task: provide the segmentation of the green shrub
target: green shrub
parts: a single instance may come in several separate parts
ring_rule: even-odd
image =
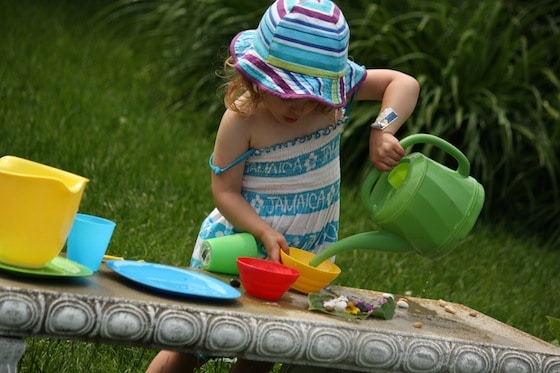
[[[558,75],[560,26],[560,2],[544,1],[526,4],[497,1],[469,1],[431,2],[411,1],[379,1],[373,4],[363,0],[360,7],[348,1],[346,13],[352,29],[351,55],[358,61],[372,67],[388,66],[411,74],[419,79],[422,89],[416,111],[403,129],[403,133],[428,132],[445,138],[460,148],[471,161],[473,175],[484,185],[487,194],[485,215],[493,219],[518,217],[538,231],[547,232],[551,242],[560,243],[560,231],[555,223],[560,213],[560,200],[558,180],[560,137],[560,79]],[[367,166],[367,144],[362,140],[372,119],[371,107],[359,107],[343,144],[347,172],[351,174],[360,170],[353,165]]]
[[[153,61],[154,68],[162,72],[162,82],[174,90],[172,108],[197,108],[202,112],[208,114],[213,121],[208,121],[214,128],[224,107],[216,91],[223,84],[217,76],[222,67],[224,59],[229,55],[229,42],[241,30],[256,27],[256,23],[266,8],[266,1],[238,0],[145,0],[141,1],[129,0],[119,0],[96,16],[96,22],[101,26],[108,27],[115,31],[135,29],[142,40],[156,41],[160,48],[160,58]]]

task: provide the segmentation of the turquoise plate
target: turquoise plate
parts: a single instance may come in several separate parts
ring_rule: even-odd
[[[205,274],[194,271],[166,265],[160,264],[127,260],[109,260],[104,263],[110,269],[130,280],[137,283],[159,291],[171,294],[201,298],[206,298],[228,300],[236,299],[240,297],[241,293],[229,285]]]
[[[93,271],[87,267],[61,256],[58,256],[44,266],[36,269],[13,266],[5,263],[0,263],[0,269],[17,274],[32,276],[61,277],[80,277],[92,275]]]

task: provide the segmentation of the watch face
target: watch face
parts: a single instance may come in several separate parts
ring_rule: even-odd
[[[385,108],[380,114],[375,121],[371,126],[373,128],[381,130],[388,126],[398,118],[398,116],[395,111],[394,112],[392,108]]]
[[[386,123],[385,126],[389,125],[391,123],[395,120],[396,120],[398,116],[397,115],[392,109],[388,108],[383,111],[383,114],[385,114],[385,115],[382,122]]]

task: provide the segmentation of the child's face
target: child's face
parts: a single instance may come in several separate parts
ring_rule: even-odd
[[[311,112],[317,107],[318,102],[310,99],[282,99],[267,93],[263,93],[262,97],[262,101],[267,109],[278,122],[288,124],[294,124]]]

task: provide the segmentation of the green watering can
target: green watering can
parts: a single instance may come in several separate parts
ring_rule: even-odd
[[[314,267],[331,257],[348,250],[365,249],[389,252],[405,252],[414,251],[423,256],[430,258],[438,258],[450,252],[463,240],[473,227],[481,211],[484,201],[484,189],[474,178],[470,177],[470,163],[464,154],[454,146],[439,137],[426,134],[415,134],[402,139],[400,144],[405,149],[415,144],[428,144],[436,146],[453,157],[459,163],[456,171],[436,162],[420,153],[412,153],[402,158],[398,165],[388,172],[382,172],[373,168],[362,185],[361,197],[379,230],[355,235],[340,240],[312,258],[308,264]]]

